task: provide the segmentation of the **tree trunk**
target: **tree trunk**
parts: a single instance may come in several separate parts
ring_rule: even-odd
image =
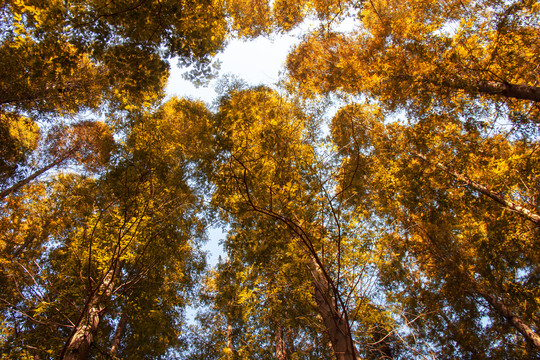
[[[510,84],[505,82],[491,81],[478,81],[476,85],[479,92],[489,94],[499,94],[509,98],[513,98],[523,100],[528,100],[538,102],[540,101],[540,88],[523,84]]]
[[[532,344],[537,348],[540,349],[540,336],[533,331],[530,327],[523,322],[523,320],[513,313],[503,302],[499,300],[494,296],[490,294],[485,293],[481,291],[477,291],[478,294],[484,298],[499,315],[503,317],[518,331],[524,336],[526,340]]]
[[[348,321],[339,310],[327,280],[313,257],[311,257],[311,272],[313,277],[313,281],[315,289],[315,299],[320,314],[323,319],[335,356],[337,360],[355,360],[359,359],[352,337]]]
[[[112,267],[104,276],[99,286],[90,296],[83,310],[79,320],[66,343],[59,359],[66,360],[84,360],[88,359],[91,346],[97,333],[99,323],[107,301],[111,296],[114,286],[114,275],[115,271]]]
[[[512,98],[520,100],[527,100],[536,102],[540,102],[540,87],[523,84],[512,84],[501,81],[479,80],[467,80],[459,77],[457,74],[454,78],[439,79],[425,78],[419,80],[425,83],[457,90],[463,90],[469,93],[478,93],[490,95],[500,95],[508,98]],[[416,81],[419,79],[409,74],[404,74],[402,75],[397,75],[394,77],[408,81]]]
[[[275,351],[276,359],[279,360],[286,360],[287,358],[286,348],[285,343],[284,330],[278,320],[275,324],[275,332],[274,337]]]
[[[226,347],[231,350],[232,353],[234,351],[233,334],[233,328],[231,324],[229,323],[227,323],[226,336]]]
[[[116,328],[115,334],[112,343],[109,353],[112,358],[116,358],[120,344],[122,338],[125,332],[126,327],[128,320],[128,316],[126,312],[124,311],[121,315],[120,319]]]
[[[36,171],[22,180],[21,180],[10,187],[0,192],[0,200],[12,193],[15,192],[33,180],[49,170],[63,162],[68,157],[63,157],[59,159]]]
[[[455,254],[458,256],[452,256],[448,253],[445,257],[447,262],[445,265],[441,261],[439,265],[447,267],[449,273],[458,273],[463,280],[461,284],[472,289],[470,292],[473,296],[479,296],[486,300],[494,311],[500,316],[506,319],[507,322],[523,335],[524,338],[534,346],[540,350],[540,336],[533,331],[522,319],[515,314],[501,301],[495,296],[484,291],[479,283],[459,266],[459,260],[454,260],[462,258],[460,254]],[[442,258],[444,255],[439,250],[437,243],[421,225],[417,224],[415,225],[422,230],[423,236],[427,238],[437,249],[436,250]]]

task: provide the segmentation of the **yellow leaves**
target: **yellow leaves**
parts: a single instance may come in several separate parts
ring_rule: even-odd
[[[232,356],[234,354],[233,349],[232,349],[228,347],[224,347],[222,350],[222,353],[226,356]]]
[[[231,177],[238,179],[236,183],[228,184],[223,184],[223,190],[228,189],[225,193],[219,195],[227,198],[220,203],[226,202],[228,206],[236,207],[228,199],[237,199],[241,201],[237,206],[246,202],[248,197],[252,195],[252,201],[264,207],[276,196],[277,205],[282,200],[281,207],[290,201],[285,199],[297,196],[300,192],[298,186],[294,184],[298,179],[298,172],[302,163],[308,162],[311,156],[310,149],[302,141],[305,120],[296,107],[268,89],[256,89],[232,93],[230,99],[222,104],[218,117],[219,123],[223,130],[223,143],[231,156],[228,163],[222,165],[220,176],[226,179]],[[229,192],[233,190],[244,195],[235,197]],[[251,188],[247,194],[246,186]],[[244,180],[248,182],[241,185]]]
[[[304,19],[304,9],[302,1],[297,1],[277,0],[273,2],[273,7],[272,11],[274,15],[274,20],[279,28],[285,30],[283,31],[288,31],[292,29]]]
[[[234,30],[241,36],[248,37],[255,37],[269,32],[271,25],[270,3],[266,0],[227,0],[225,5],[233,21]]]

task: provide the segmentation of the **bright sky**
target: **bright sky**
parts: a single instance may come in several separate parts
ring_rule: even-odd
[[[293,45],[298,42],[298,38],[293,34],[283,35],[273,40],[261,37],[251,41],[246,41],[234,40],[229,43],[224,52],[216,56],[221,62],[220,75],[232,74],[246,81],[251,85],[256,85],[265,84],[270,85],[276,83],[279,77],[279,72],[282,70],[287,54]],[[167,94],[179,97],[187,97],[202,100],[210,104],[217,95],[212,87],[216,84],[213,80],[208,88],[197,88],[191,83],[182,78],[183,69],[179,69],[174,62],[171,65],[171,74],[167,88]]]

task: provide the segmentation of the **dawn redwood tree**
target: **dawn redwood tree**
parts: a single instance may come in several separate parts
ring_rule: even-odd
[[[357,25],[353,31],[345,33],[323,31],[312,34],[292,51],[287,62],[290,79],[300,93],[305,95],[326,93],[334,91],[369,96],[391,110],[403,108],[414,110],[443,108],[448,111],[477,99],[483,102],[505,104],[510,112],[527,114],[532,111],[531,120],[538,116],[537,104],[540,100],[539,76],[535,66],[538,61],[538,7],[535,1],[410,1],[366,1],[358,13]]]
[[[266,88],[244,90],[234,90],[223,98],[216,119],[216,141],[221,152],[215,177],[216,189],[213,202],[221,209],[222,219],[233,226],[226,244],[230,258],[223,266],[240,262],[247,269],[241,271],[240,280],[236,274],[231,281],[239,287],[235,296],[247,296],[257,300],[257,295],[244,295],[250,287],[247,283],[264,284],[269,291],[277,286],[285,301],[293,301],[293,297],[287,296],[287,282],[273,276],[295,277],[293,281],[305,282],[309,278],[310,295],[305,301],[311,302],[311,306],[301,305],[306,312],[304,316],[319,319],[313,325],[322,327],[332,347],[332,357],[339,359],[355,359],[361,356],[375,356],[378,346],[383,343],[392,344],[395,340],[392,335],[393,321],[385,316],[383,311],[366,311],[375,308],[375,297],[365,286],[372,278],[377,255],[371,252],[373,243],[362,230],[352,227],[354,215],[348,212],[336,187],[338,174],[332,171],[337,164],[321,161],[314,145],[317,136],[308,132],[306,126],[307,117],[295,103]],[[265,315],[260,314],[271,307],[272,298],[265,300],[265,295],[260,296],[261,301],[271,303],[266,306],[258,304],[257,316],[275,317],[279,311]],[[258,301],[242,299],[243,307]],[[376,328],[385,335],[381,337],[372,331]],[[281,317],[282,323],[292,320]],[[267,270],[255,270],[267,266]],[[373,325],[379,321],[380,328]],[[234,305],[239,301],[231,299]]]
[[[343,184],[350,184],[347,191],[358,212],[365,214],[365,221],[371,222],[385,233],[380,245],[387,248],[386,260],[380,263],[381,283],[392,294],[387,300],[404,306],[408,311],[422,317],[415,325],[420,333],[425,332],[427,341],[438,344],[440,357],[468,356],[492,358],[528,358],[538,353],[538,307],[535,300],[537,292],[537,213],[534,205],[537,199],[536,142],[510,139],[502,134],[486,136],[490,128],[465,129],[468,125],[448,115],[429,116],[414,124],[384,123],[383,112],[375,107],[355,104],[342,108],[332,121],[333,138],[343,157]]]
[[[203,238],[204,222],[199,216],[202,200],[195,186],[187,183],[199,157],[185,150],[211,115],[201,103],[175,99],[156,112],[145,115],[131,130],[124,144],[116,144],[112,163],[89,169],[85,175],[65,172],[48,179],[34,182],[5,196],[1,222],[2,238],[2,280],[1,317],[5,327],[1,344],[2,356],[8,358],[31,356],[43,358],[86,359],[101,353],[107,353],[121,358],[158,357],[179,348],[184,307],[191,301],[190,295],[204,267],[204,258],[195,246]],[[69,150],[77,137],[59,137],[54,140],[56,151]],[[86,160],[101,155],[87,147],[88,153],[78,151],[77,155]]]

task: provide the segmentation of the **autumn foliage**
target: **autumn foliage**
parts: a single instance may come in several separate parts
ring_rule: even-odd
[[[168,0],[74,1],[10,0],[0,3],[0,357],[7,359],[281,359],[537,359],[540,355],[540,130],[540,3],[536,0],[498,1],[374,0],[364,1]],[[221,81],[221,95],[211,107],[201,101],[164,96],[171,59],[185,67],[189,78],[202,85],[215,75],[214,59],[230,40],[274,36],[294,30],[301,35],[287,57],[281,83],[249,87],[240,81]],[[223,229],[222,256],[211,266],[202,247],[216,227]]]

